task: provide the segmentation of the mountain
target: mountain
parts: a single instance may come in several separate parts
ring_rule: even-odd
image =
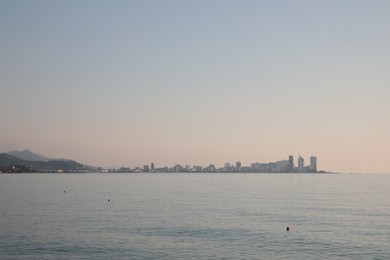
[[[39,169],[49,172],[56,172],[60,171],[65,172],[84,172],[89,171],[87,167],[84,165],[75,161],[71,160],[65,160],[59,159],[61,160],[52,160],[45,162],[36,162],[36,166],[37,165]]]
[[[24,160],[8,154],[6,153],[0,153],[0,166],[6,166],[10,165],[23,164],[25,162]]]
[[[72,160],[61,160],[63,159],[56,160],[42,161],[24,160],[11,155],[7,153],[0,153],[0,171],[3,172],[80,172],[90,172],[94,171],[94,169]]]
[[[34,153],[28,150],[20,151],[15,151],[17,150],[9,152],[7,154],[24,160],[31,161],[45,161],[54,160],[51,158],[45,157],[41,155]]]

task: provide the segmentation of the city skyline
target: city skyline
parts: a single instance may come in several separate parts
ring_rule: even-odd
[[[307,173],[328,172],[332,172],[329,168],[328,171],[318,170],[317,166],[317,156],[310,156],[310,164],[306,166],[305,165],[301,165],[303,157],[299,155],[297,161],[299,166],[295,167],[293,155],[289,155],[288,159],[269,162],[261,161],[253,162],[248,165],[243,165],[241,161],[236,161],[235,163],[225,162],[223,166],[212,163],[205,165],[196,164],[194,165],[184,164],[164,165],[156,166],[154,162],[151,162],[150,165],[139,165],[131,167],[127,167],[123,166],[119,168],[111,168],[112,171],[133,172],[203,172],[224,172],[228,173],[239,172],[270,173]],[[291,159],[293,160],[292,167],[291,166]],[[107,170],[107,169],[101,168]]]
[[[318,170],[317,156],[310,156],[310,165],[305,165],[303,156],[299,155],[297,159],[297,164],[294,163],[294,156],[289,154],[288,159],[277,160],[270,162],[259,161],[253,162],[249,165],[243,165],[241,161],[236,161],[235,163],[225,162],[223,166],[219,166],[213,163],[206,165],[202,165],[198,164],[194,165],[185,164],[163,165],[159,165],[155,166],[154,162],[144,165],[140,165],[129,167],[123,165],[119,167],[102,167],[102,165],[86,165],[71,159],[57,158],[53,158],[34,153],[29,150],[22,151],[11,151],[7,153],[0,153],[1,160],[0,169],[0,173],[31,173],[35,172],[50,173],[54,172],[59,173],[89,173],[93,172],[114,173],[120,172],[121,173],[169,173],[173,172],[180,173],[237,173],[333,173],[329,170]]]
[[[233,164],[228,162],[224,163],[224,166],[219,167],[215,164],[203,165],[187,165],[176,164],[172,166],[165,166],[155,167],[153,161],[150,165],[137,166],[132,168],[128,167],[112,168],[106,169],[99,166],[99,172],[126,172],[128,173],[133,172],[138,173],[142,172],[147,173],[168,173],[172,172],[181,173],[214,173],[212,172],[221,173],[332,173],[332,171],[317,170],[317,156],[310,156],[310,164],[301,168],[299,166],[290,168],[289,166],[291,155],[290,155],[288,160],[282,160],[271,162],[256,162],[249,165],[244,165],[239,161],[237,161]],[[298,158],[303,159],[300,155]]]
[[[2,38],[0,49],[0,117],[2,121],[0,129],[0,152],[28,149],[58,158],[71,158],[88,165],[100,165],[107,167],[146,165],[153,161],[156,166],[180,164],[199,165],[234,163],[238,160],[245,166],[257,161],[274,161],[289,154],[302,155],[305,164],[309,166],[313,154],[320,158],[320,168],[336,172],[359,172],[390,173],[388,158],[390,151],[390,120],[386,120],[390,109],[390,66],[389,1],[258,1],[111,1],[6,1],[0,1],[0,31]]]

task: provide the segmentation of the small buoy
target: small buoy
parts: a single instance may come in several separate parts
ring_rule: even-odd
[[[64,193],[66,193],[66,190],[64,190]]]
[[[108,199],[108,202],[110,202],[110,199]]]
[[[286,229],[288,231],[290,231],[290,229],[288,225]]]

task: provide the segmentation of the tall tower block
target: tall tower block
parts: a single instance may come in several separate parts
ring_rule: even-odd
[[[311,156],[310,159],[310,171],[313,172],[317,172],[317,157],[315,156]]]
[[[289,156],[288,167],[288,172],[293,172],[294,170],[294,160],[292,155]]]

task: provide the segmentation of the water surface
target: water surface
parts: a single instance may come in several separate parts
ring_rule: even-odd
[[[350,174],[15,174],[1,174],[0,179],[0,259],[260,259],[321,259],[325,258],[350,259],[390,259],[390,175]],[[285,231],[287,226],[291,228],[290,232]]]

